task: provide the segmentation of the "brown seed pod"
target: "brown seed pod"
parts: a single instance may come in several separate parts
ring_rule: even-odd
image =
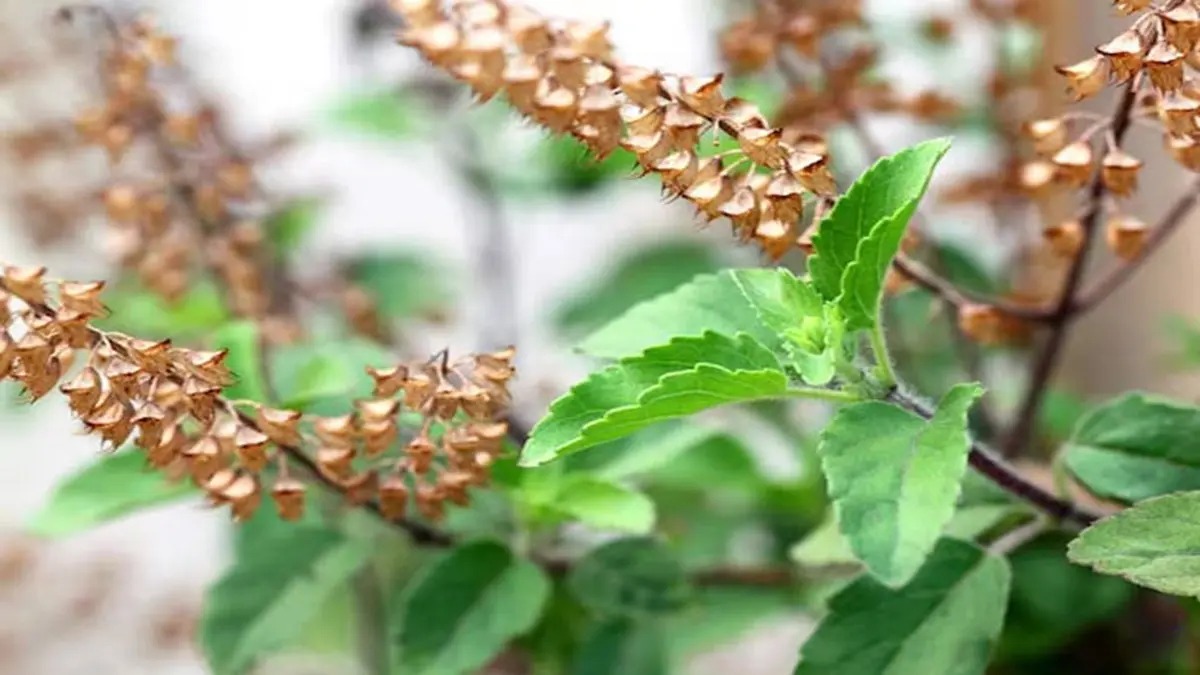
[[[1140,33],[1136,30],[1128,30],[1110,41],[1096,48],[1097,53],[1105,57],[1108,63],[1113,79],[1117,82],[1124,82],[1141,70],[1143,57],[1146,52],[1146,46]]]
[[[1136,190],[1138,182],[1138,175],[1143,165],[1142,161],[1118,148],[1114,148],[1107,153],[1102,162],[1102,179],[1106,188],[1118,196],[1129,196]]]
[[[272,498],[280,518],[286,521],[297,521],[303,518],[306,504],[306,486],[301,482],[295,479],[282,477],[277,479],[272,487]]]
[[[355,456],[354,448],[345,446],[326,446],[318,449],[316,460],[321,469],[329,475],[336,478],[343,479],[348,478],[351,472],[351,464]]]
[[[1144,61],[1146,70],[1154,87],[1161,92],[1171,92],[1179,89],[1183,85],[1184,71],[1184,54],[1167,42],[1159,42],[1152,47],[1146,56]]]
[[[1035,151],[1041,156],[1052,156],[1066,146],[1069,140],[1068,135],[1069,131],[1067,123],[1061,118],[1048,118],[1031,121],[1025,124],[1024,132],[1033,142]]]
[[[410,496],[410,491],[402,475],[390,475],[379,484],[379,497],[381,511],[386,518],[393,520],[399,520],[405,517]]]
[[[296,447],[302,444],[302,440],[299,430],[299,425],[303,415],[297,411],[273,409],[260,407],[256,411],[255,419],[258,429],[268,436],[271,441],[284,446]]]
[[[1079,252],[1082,246],[1084,237],[1083,226],[1078,220],[1068,220],[1047,226],[1043,232],[1044,239],[1058,258],[1073,259]]]
[[[1137,258],[1144,248],[1149,229],[1147,225],[1141,220],[1131,216],[1117,215],[1108,220],[1106,230],[1106,241],[1111,251],[1118,257],[1127,261]]]
[[[1056,179],[1073,187],[1083,187],[1092,176],[1094,159],[1094,151],[1089,143],[1080,141],[1068,145],[1055,154],[1052,161],[1056,170]]]
[[[1067,66],[1056,67],[1057,72],[1067,80],[1067,91],[1076,102],[1093,96],[1103,90],[1107,84],[1109,75],[1107,60],[1100,56],[1095,56],[1089,59]]]

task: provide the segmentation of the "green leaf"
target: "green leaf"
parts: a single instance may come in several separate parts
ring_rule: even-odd
[[[284,533],[239,548],[239,554],[231,569],[209,590],[200,625],[200,641],[209,663],[216,675],[233,675],[246,672],[261,658],[288,646],[299,637],[333,592],[342,586],[368,559],[371,547],[364,542],[350,541],[331,531],[305,526],[295,526]]]
[[[852,356],[851,345],[843,341],[845,325],[839,310],[831,305],[826,305],[811,285],[795,277],[790,271],[781,268],[776,270],[734,271],[733,276],[743,294],[755,309],[759,319],[770,330],[784,338],[783,350],[806,382],[815,386],[825,385],[833,379],[838,360],[849,362]]]
[[[795,675],[977,675],[985,672],[991,652],[1003,625],[1011,574],[1005,560],[966,543],[946,538],[939,542],[924,567],[904,588],[891,589],[864,575],[831,599],[827,616],[804,645]]]
[[[580,347],[580,351],[604,358],[620,358],[662,344],[675,337],[698,336],[708,331],[729,335],[745,333],[793,365],[808,383],[823,386],[833,378],[836,350],[844,348],[842,321],[836,310],[826,305],[812,288],[784,268],[728,270],[715,275],[703,275],[672,291],[637,305],[589,337]]]
[[[710,331],[727,335],[745,333],[772,351],[782,353],[783,340],[774,327],[767,325],[755,303],[760,298],[775,295],[772,290],[781,287],[786,270],[745,269],[700,276],[674,290],[637,305],[586,339],[578,348],[586,354],[603,358],[620,358],[639,353],[677,337],[695,337]],[[795,317],[796,323],[803,317]]]
[[[1200,597],[1200,492],[1194,491],[1161,496],[1146,500],[1092,525],[1071,542],[1068,548],[1068,557],[1073,563],[1090,566],[1098,572],[1122,577],[1133,583],[1169,594]]]
[[[170,482],[163,473],[147,466],[145,458],[139,451],[123,450],[103,457],[68,478],[56,488],[50,499],[35,516],[28,526],[32,534],[48,537],[62,537],[75,534],[141,510],[172,502],[196,493],[187,482]]]
[[[519,487],[511,496],[527,520],[545,526],[573,520],[598,529],[638,534],[644,534],[652,530],[655,520],[655,504],[641,492],[597,476],[585,474],[564,474],[562,465],[557,464],[523,472]]]
[[[732,643],[751,633],[757,626],[796,611],[798,602],[798,593],[791,587],[768,588],[726,587],[718,586],[697,588],[690,603],[681,610],[663,618],[672,662],[677,665],[677,672],[688,672],[681,666],[698,653],[712,651],[715,646]]]
[[[549,412],[534,428],[521,456],[521,465],[528,467],[540,465],[561,456],[617,439],[661,421],[690,415],[714,406],[788,395],[788,379],[772,352],[745,334],[732,339],[715,333],[707,333],[700,337],[679,338],[593,374],[551,405]]]
[[[395,672],[407,675],[459,675],[475,672],[503,649],[512,639],[534,628],[550,595],[551,584],[537,565],[519,558],[499,543],[485,541],[463,545],[439,559],[410,583],[393,614],[394,625],[399,626],[393,638],[397,651]]]
[[[406,140],[418,134],[428,113],[418,95],[389,88],[381,90],[357,92],[344,97],[330,112],[328,116],[332,124],[337,128],[354,132],[373,139],[392,141]]]
[[[875,313],[864,311],[863,305],[873,308],[874,279],[881,279],[889,265],[905,229],[927,188],[935,167],[949,149],[949,139],[937,139],[917,145],[880,160],[856,181],[821,223],[813,244],[816,252],[808,259],[808,268],[815,287],[826,300],[839,302],[845,311],[847,320],[856,327],[875,322]]]
[[[580,475],[565,482],[553,506],[566,515],[584,524],[600,529],[612,530],[635,534],[644,534],[652,531],[655,521],[655,503],[642,493],[630,488],[600,479]]]
[[[1045,536],[1023,546],[1009,557],[1013,578],[1009,609],[1000,648],[1000,657],[1026,657],[1050,654],[1088,627],[1113,618],[1120,614],[1134,596],[1135,587],[1121,579],[1097,574],[1089,569],[1070,563],[1063,554],[1067,538],[1055,535]]]
[[[841,532],[835,518],[831,512],[826,520],[791,549],[790,556],[794,562],[804,567],[816,568],[857,565],[859,562],[845,537]],[[960,540],[973,541],[1006,520],[1021,513],[1021,508],[1011,504],[982,504],[960,507],[946,525],[944,531],[945,536]]]
[[[564,458],[564,472],[589,473],[605,479],[617,481],[653,472],[702,444],[719,433],[717,430],[684,421],[676,423],[663,423],[635,433],[622,439],[595,447],[586,453],[580,453]]]
[[[836,301],[842,312],[849,330],[873,328],[879,320],[880,305],[882,301],[885,276],[900,247],[911,214],[899,213],[880,221],[860,243],[857,256],[845,269],[842,281],[842,293]]]
[[[106,293],[107,304],[121,309],[96,323],[103,329],[122,332],[148,339],[163,339],[170,338],[181,341],[201,336],[227,323],[231,319],[219,292],[212,282],[204,280],[191,285],[185,295],[176,302],[170,304],[157,294],[132,284],[122,284]]]
[[[447,281],[450,277],[442,264],[429,254],[410,251],[393,251],[367,254],[354,259],[348,266],[348,277],[371,293],[375,299],[381,312],[392,319],[403,319],[421,315],[438,314],[452,300],[453,292]]]
[[[1061,389],[1051,388],[1046,393],[1039,415],[1039,424],[1047,436],[1060,441],[1070,438],[1082,419],[1088,414],[1088,402],[1079,395]]]
[[[265,230],[276,255],[287,255],[293,252],[301,245],[308,234],[315,226],[319,220],[324,204],[321,200],[301,198],[289,203],[268,217],[265,222]]]
[[[579,335],[594,331],[620,316],[636,304],[666,293],[690,281],[698,275],[716,272],[721,266],[721,258],[712,246],[689,240],[669,240],[655,243],[633,251],[599,276],[599,280],[572,294],[555,312],[554,321],[559,330],[570,335]]]
[[[751,450],[739,439],[727,433],[710,433],[709,436],[672,460],[647,475],[645,479],[656,487],[679,489],[697,489],[707,491],[756,493],[767,482]]]
[[[570,675],[669,675],[670,669],[666,647],[666,636],[661,622],[618,618],[597,625],[586,638],[570,671]]]
[[[831,511],[824,521],[803,539],[791,547],[789,554],[791,559],[798,565],[808,568],[821,568],[837,566],[857,566],[859,562],[845,537],[841,532],[836,518]]]
[[[823,433],[819,449],[830,495],[842,530],[856,554],[875,577],[891,587],[900,587],[915,575],[953,515],[971,443],[966,428],[969,409],[983,391],[977,384],[957,385],[942,400],[932,420],[927,421],[896,406],[881,402],[859,403],[842,409]]]
[[[283,407],[329,416],[343,415],[350,410],[353,400],[369,396],[372,389],[371,381],[364,371],[367,366],[380,367],[392,365],[396,357],[377,344],[358,338],[325,340],[282,346],[271,350],[271,375],[275,391],[279,392]]]
[[[570,136],[550,136],[543,139],[536,149],[533,161],[544,163],[549,189],[570,196],[582,195],[622,177],[629,175],[637,164],[636,156],[623,148],[619,148],[603,160],[599,160],[578,140]]]
[[[258,328],[254,323],[247,321],[238,321],[224,326],[214,334],[213,341],[216,348],[229,350],[225,363],[236,379],[233,385],[226,388],[223,393],[230,400],[247,400],[266,403],[269,398],[261,354],[260,335]]]
[[[1065,455],[1066,465],[1088,488],[1099,496],[1132,502],[1172,492],[1200,489],[1200,408],[1140,393],[1131,393],[1101,406],[1086,416],[1078,425]]]
[[[602,616],[641,617],[668,613],[678,610],[688,602],[693,593],[679,559],[659,541],[648,537],[617,540],[594,549],[573,566],[567,580],[568,588],[582,604]]]
[[[282,408],[304,411],[320,401],[341,396],[355,387],[353,374],[347,367],[345,361],[331,354],[317,353],[295,373],[295,388],[283,394]]]

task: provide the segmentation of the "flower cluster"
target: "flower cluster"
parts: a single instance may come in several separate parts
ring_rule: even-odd
[[[822,139],[809,137],[786,138],[782,130],[772,127],[757,108],[742,99],[725,97],[721,89],[722,77],[677,76],[616,62],[605,24],[550,20],[525,7],[496,0],[469,0],[446,7],[437,0],[395,0],[392,5],[405,21],[400,41],[419,50],[431,63],[470,85],[482,101],[503,93],[517,110],[555,133],[570,133],[602,158],[621,146],[634,154],[642,170],[660,175],[666,193],[689,200],[706,219],[729,218],[738,237],[755,241],[775,260],[797,245],[800,233],[797,229],[808,195],[829,196],[836,191]],[[707,134],[726,134],[737,141],[737,149],[715,156],[704,156],[700,148]]]
[[[429,362],[368,371],[375,382],[374,397],[356,403],[355,411],[342,417],[316,417],[223,397],[222,390],[235,381],[222,351],[199,351],[175,347],[168,341],[148,341],[92,327],[92,320],[103,315],[102,283],[59,282],[56,294],[49,291],[45,268],[5,267],[0,280],[0,378],[20,382],[31,400],[40,399],[57,386],[87,430],[115,450],[132,441],[152,466],[174,477],[189,476],[215,504],[229,505],[236,520],[251,517],[267,491],[284,519],[302,517],[307,484],[293,473],[298,468],[343,494],[352,504],[374,503],[387,518],[404,519],[411,501],[425,518],[439,520],[447,503],[467,504],[469,488],[487,483],[493,461],[501,451],[508,429],[503,417],[509,401],[508,382],[514,375],[511,350],[478,355],[451,364],[445,354]]]
[[[1120,13],[1136,17],[1129,29],[1098,47],[1092,57],[1058,69],[1075,101],[1089,98],[1114,85],[1123,85],[1130,103],[1123,115],[1110,119],[1079,113],[1031,122],[1025,130],[1040,158],[1021,167],[1025,187],[1039,193],[1060,186],[1078,189],[1090,184],[1097,171],[1105,192],[1116,197],[1128,197],[1136,190],[1138,175],[1144,162],[1120,148],[1117,127],[1123,129],[1134,123],[1161,127],[1167,153],[1179,164],[1192,171],[1200,171],[1200,126],[1196,122],[1200,107],[1200,82],[1194,77],[1200,62],[1200,10],[1193,0],[1174,0],[1158,5],[1145,1],[1118,0],[1112,4]],[[1114,255],[1127,261],[1140,257],[1150,229],[1141,219],[1123,212],[1114,201],[1109,201],[1105,238]],[[1082,226],[1076,219],[1048,226],[1045,236],[1053,249],[1065,257],[1074,257],[1083,240]]]

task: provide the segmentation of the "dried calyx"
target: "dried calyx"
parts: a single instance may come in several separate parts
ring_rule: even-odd
[[[469,0],[446,6],[436,0],[394,0],[392,6],[405,19],[400,41],[418,49],[431,63],[470,85],[482,101],[503,93],[516,109],[556,133],[569,133],[588,146],[597,157],[605,157],[620,146],[632,152],[643,170],[660,175],[666,193],[689,200],[706,219],[728,218],[740,239],[756,241],[768,255],[777,260],[798,244],[800,223],[810,196],[828,197],[836,191],[823,140],[818,138],[786,139],[782,131],[771,126],[757,108],[745,100],[723,96],[720,77],[677,76],[617,62],[604,24],[551,20],[523,6],[491,0]],[[739,148],[717,156],[702,156],[701,145],[723,133],[735,139]]]
[[[387,518],[404,519],[412,503],[427,520],[441,519],[447,503],[463,505],[470,501],[469,488],[488,483],[492,463],[501,452],[507,432],[508,383],[514,374],[511,349],[450,362],[444,353],[427,362],[368,371],[375,384],[372,398],[357,402],[354,411],[342,417],[317,417],[225,399],[221,391],[235,380],[225,364],[226,353],[175,348],[169,341],[148,341],[95,328],[90,322],[106,313],[100,298],[103,283],[59,282],[56,292],[49,291],[45,268],[7,267],[0,278],[0,379],[19,381],[31,400],[41,399],[57,386],[86,429],[113,450],[132,442],[154,467],[177,479],[187,476],[217,504],[229,505],[238,521],[251,517],[268,491],[282,517],[295,520],[303,515],[307,480],[315,479],[337,490],[354,504],[373,503]]]

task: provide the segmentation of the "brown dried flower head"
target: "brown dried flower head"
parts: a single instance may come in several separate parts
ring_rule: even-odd
[[[355,504],[374,503],[383,514],[401,518],[407,510],[400,502],[411,484],[421,514],[441,516],[447,501],[460,506],[470,501],[469,488],[489,483],[492,462],[502,451],[507,431],[508,383],[515,374],[511,348],[451,361],[444,352],[426,362],[368,371],[377,384],[372,398],[356,402],[354,411],[339,417],[315,417],[222,397],[222,389],[235,381],[223,351],[202,351],[173,347],[169,341],[149,341],[95,328],[90,321],[105,315],[100,283],[60,282],[52,292],[44,267],[5,267],[0,281],[0,378],[19,382],[33,401],[57,387],[88,433],[95,434],[112,451],[130,442],[147,456],[147,463],[171,476],[190,476],[212,504],[229,506],[236,521],[250,518],[261,504],[265,488],[282,517],[293,520],[303,516],[306,488],[302,478],[316,478]],[[400,422],[405,414],[417,417],[416,431]],[[297,464],[312,475],[293,475]]]
[[[825,155],[788,143],[754,106],[743,100],[726,98],[721,89],[722,77],[676,76],[618,62],[609,41],[607,25],[572,21],[553,21],[525,7],[496,0],[468,0],[446,8],[440,2],[394,1],[393,6],[407,22],[400,41],[419,50],[431,63],[470,85],[483,101],[502,93],[516,109],[554,132],[574,135],[602,159],[620,146],[635,154],[642,171],[659,174],[667,194],[688,200],[706,219],[729,218],[739,239],[757,241],[766,253],[776,259],[797,245],[797,224],[807,196],[830,197],[837,191]],[[723,133],[735,139],[738,149],[717,157],[701,157],[698,148],[703,136]]]

